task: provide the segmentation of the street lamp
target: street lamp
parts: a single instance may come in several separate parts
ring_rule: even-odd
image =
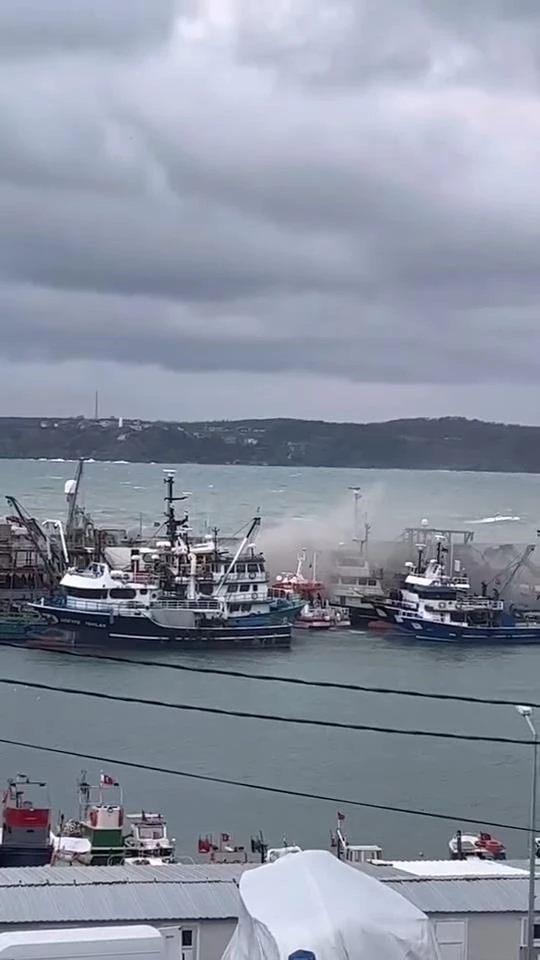
[[[529,874],[528,897],[527,928],[527,941],[526,956],[527,960],[535,960],[534,939],[535,913],[535,885],[536,863],[536,839],[535,835],[537,778],[538,735],[532,719],[532,707],[519,704],[516,708],[518,712],[525,720],[532,736],[533,756],[530,808],[529,829],[530,833],[529,840]]]

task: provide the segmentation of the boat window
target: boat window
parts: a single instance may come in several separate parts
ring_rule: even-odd
[[[373,579],[368,579],[367,581],[367,585],[372,586],[377,586],[377,580]]]
[[[72,597],[96,600],[97,599],[107,599],[108,593],[106,589],[98,589],[75,587],[67,587],[66,590],[68,596]]]
[[[250,563],[247,565],[248,573],[255,573],[259,572],[259,565],[255,563]]]
[[[235,584],[229,584],[227,587],[227,592],[229,593],[233,593],[237,591],[237,585]]]
[[[237,612],[240,608],[241,605],[240,605],[236,603],[231,603],[229,606],[229,610],[232,612]]]
[[[144,840],[161,839],[164,837],[164,830],[163,826],[158,824],[159,825],[145,826],[139,826],[138,831],[140,838]]]
[[[146,595],[148,592],[147,588],[140,588],[139,590],[139,594],[142,595]]]
[[[136,590],[132,588],[122,587],[116,588],[111,588],[110,593],[110,597],[113,599],[132,599],[136,598],[137,594]]]
[[[249,612],[251,609],[251,604],[242,604],[241,607],[242,611],[247,612]]]
[[[258,591],[258,586],[257,584],[253,584],[252,586],[252,590],[254,591]]]
[[[234,568],[234,571],[239,574],[245,574],[246,570],[246,568],[245,564],[236,564]]]
[[[243,583],[239,585],[239,588],[240,592],[246,592],[249,590],[250,586],[250,585],[246,583]]]

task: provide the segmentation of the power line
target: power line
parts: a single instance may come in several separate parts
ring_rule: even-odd
[[[462,816],[456,816],[435,812],[346,798],[242,781],[230,778],[179,770],[122,759],[87,753],[56,747],[52,747],[6,738],[0,738],[0,743],[7,745],[107,764],[126,767],[153,773],[241,788],[255,791],[332,803],[341,807],[352,806],[419,817],[493,827],[506,830],[512,830],[529,833],[530,827],[492,821],[480,820]]]
[[[405,736],[474,742],[482,742],[530,746],[531,741],[522,739],[426,730],[376,726],[365,724],[307,718],[300,718],[206,706],[195,704],[175,703],[154,699],[134,697],[91,690],[82,690],[71,687],[53,685],[45,683],[14,678],[0,677],[0,684],[65,694],[82,697],[138,705],[143,705],[179,711],[194,712],[245,719],[252,719],[304,726],[381,733]]]
[[[184,672],[223,676],[233,678],[282,683],[317,688],[386,695],[391,695],[440,701],[460,702],[483,705],[515,707],[517,701],[501,698],[485,698],[472,695],[427,692],[410,689],[402,689],[390,687],[365,685],[344,682],[323,680],[313,680],[269,674],[258,674],[245,671],[211,667],[204,667],[122,656],[117,656],[110,654],[93,654],[66,649],[57,651],[61,656],[68,656],[94,660],[99,660],[143,666],[157,667]],[[0,641],[0,645],[20,650],[22,644],[8,641]],[[520,700],[520,704],[540,709],[540,702]]]

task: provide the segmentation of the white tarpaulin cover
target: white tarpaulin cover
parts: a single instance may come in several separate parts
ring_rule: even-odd
[[[243,907],[236,930],[221,960],[290,960],[349,960],[440,960],[434,934],[429,919],[407,900],[386,885],[324,851],[306,851],[245,872],[242,876],[239,886]]]

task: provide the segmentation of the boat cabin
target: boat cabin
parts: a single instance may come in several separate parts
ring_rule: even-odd
[[[71,609],[108,608],[112,606],[123,605],[142,607],[147,607],[158,598],[158,583],[150,583],[144,575],[136,579],[132,579],[132,574],[118,570],[111,570],[106,563],[94,562],[82,569],[72,568],[65,574],[60,583],[65,599],[66,606]]]

